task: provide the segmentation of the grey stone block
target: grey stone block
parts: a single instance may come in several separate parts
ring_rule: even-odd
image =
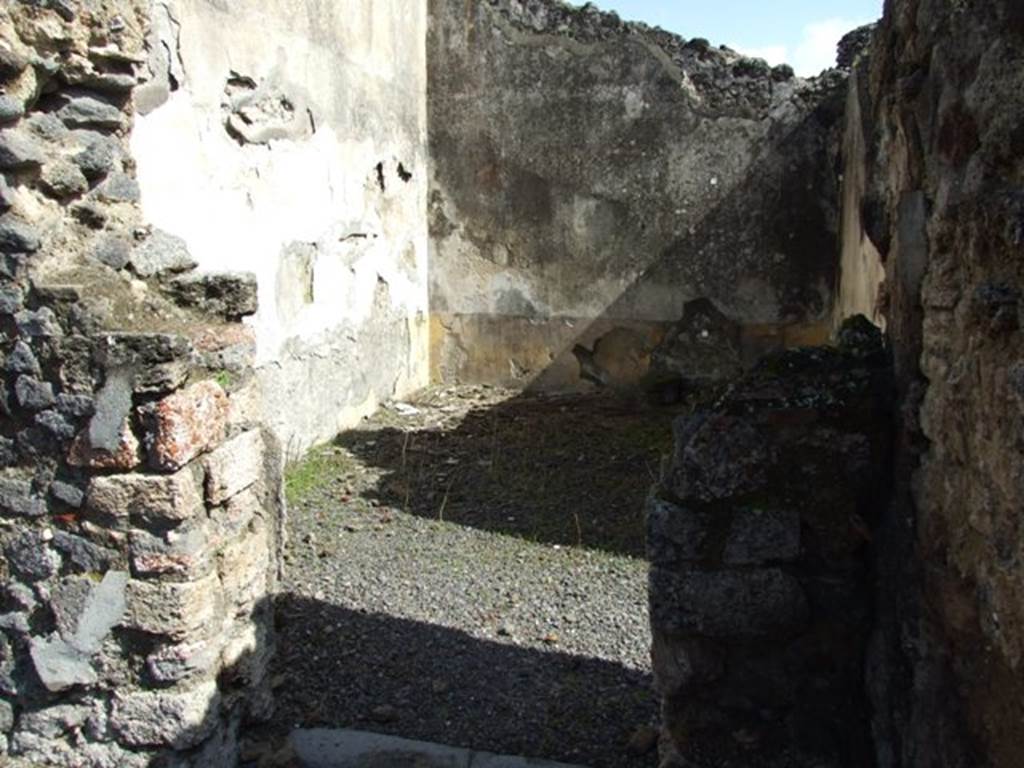
[[[45,502],[35,496],[30,481],[16,478],[0,478],[0,511],[22,517],[39,517],[46,514],[47,510]]]
[[[652,637],[651,655],[656,687],[661,696],[673,696],[683,691],[714,682],[723,675],[725,668],[724,657],[717,644],[702,638],[691,638],[676,636],[655,631]]]
[[[219,662],[221,650],[220,643],[214,640],[199,640],[199,641],[170,645],[163,647],[146,658],[146,671],[154,681],[161,683],[175,683],[201,676],[210,672]]]
[[[100,239],[93,251],[93,258],[102,263],[116,270],[123,269],[129,262],[132,252],[132,243],[126,238],[114,235],[104,235]]]
[[[31,640],[30,653],[36,672],[44,686],[51,692],[60,692],[79,685],[91,685],[98,682],[98,677],[89,660],[83,654],[59,637],[44,639],[36,637]]]
[[[164,525],[185,521],[202,514],[205,510],[200,491],[200,481],[189,467],[176,473],[168,475],[118,475],[92,478],[87,496],[87,505],[93,511],[116,518],[132,518],[151,524]]]
[[[3,175],[0,173],[0,213],[6,212],[8,210],[13,206],[14,200],[14,191],[10,186]]]
[[[164,636],[180,642],[193,641],[208,637],[216,630],[223,606],[223,596],[216,573],[195,582],[178,583],[156,582],[133,580],[128,587],[128,610],[125,625],[151,634]]]
[[[23,307],[24,294],[20,287],[12,284],[7,286],[0,286],[0,314],[5,315],[14,315]]]
[[[106,203],[135,203],[139,202],[141,195],[139,184],[135,179],[123,173],[117,172],[110,175],[96,188],[95,193],[98,199]]]
[[[103,228],[106,224],[109,217],[107,207],[97,200],[87,196],[70,206],[69,211],[74,218],[85,226],[98,230]]]
[[[64,441],[73,439],[77,432],[75,426],[69,422],[56,410],[45,410],[35,415],[34,419],[34,423],[58,440]]]
[[[50,738],[17,731],[11,740],[12,750],[17,752],[21,760],[28,761],[27,765],[35,768],[42,765],[51,766],[89,766],[89,768],[153,768],[153,758],[151,754],[132,752],[115,743],[98,743],[80,739],[73,743],[63,739],[57,740]],[[183,763],[173,763],[173,768],[184,768]],[[199,763],[189,764],[187,768],[198,768]],[[22,768],[23,764],[16,767]]]
[[[11,79],[17,76],[23,72],[29,64],[29,58],[20,52],[11,48],[5,46],[0,48],[0,78],[5,79]]]
[[[127,94],[139,82],[135,75],[112,72],[92,71],[78,73],[68,77],[69,84],[86,88],[104,93],[108,93],[115,97]]]
[[[158,394],[167,393],[177,389],[184,385],[192,369],[190,360],[183,359],[175,361],[153,365],[136,370],[133,380],[133,388],[135,393],[142,394]]]
[[[95,449],[111,452],[116,450],[120,442],[123,424],[131,412],[133,388],[132,384],[133,374],[126,366],[107,370],[106,379],[95,400],[95,411],[90,421],[88,431],[90,445]]]
[[[669,487],[678,498],[710,502],[751,493],[762,489],[768,481],[768,471],[774,464],[774,453],[759,432],[744,418],[718,414],[709,417],[700,414],[681,418],[674,423],[676,449],[668,479]]]
[[[91,655],[99,651],[104,640],[108,637],[114,626],[120,622],[126,610],[126,588],[130,578],[128,573],[119,571],[109,571],[104,576],[103,580],[91,590],[79,619],[75,634],[70,641],[71,645],[83,653]]]
[[[51,691],[62,691],[77,685],[90,685],[99,681],[90,659],[97,653],[115,625],[121,620],[126,608],[125,590],[130,578],[126,572],[109,571],[97,586],[85,580],[68,582],[54,593],[54,607],[62,632],[60,637],[34,638],[31,644],[31,655],[37,673],[46,688]]]
[[[52,549],[43,534],[37,530],[30,530],[23,533],[8,543],[5,553],[12,572],[21,579],[28,582],[34,582],[49,578],[57,573],[61,565],[60,555]]]
[[[758,565],[774,561],[782,562],[795,560],[800,554],[801,523],[799,515],[796,511],[749,509],[742,509],[735,514],[725,547],[723,561],[728,565]]]
[[[184,272],[195,268],[198,264],[192,257],[184,240],[156,228],[147,239],[135,248],[131,257],[130,264],[137,274],[142,277],[152,277],[166,273]]]
[[[0,436],[0,469],[12,466],[16,461],[15,443],[11,439]],[[3,408],[0,408],[1,413]]]
[[[118,169],[122,151],[120,145],[115,139],[93,131],[79,131],[75,134],[77,139],[84,144],[84,148],[72,158],[84,175],[91,180],[102,178]]]
[[[56,531],[54,536],[53,543],[54,548],[63,553],[80,571],[97,573],[104,572],[113,567],[121,565],[122,556],[116,551],[96,544],[82,537],[63,531]]]
[[[34,591],[29,586],[15,582],[11,582],[4,587],[3,593],[8,603],[14,610],[22,612],[30,612],[36,609],[39,604]]]
[[[168,284],[167,289],[177,303],[231,319],[237,319],[254,313],[258,310],[256,276],[252,273],[227,273],[188,275],[176,278]]]
[[[92,718],[97,714],[93,707],[84,705],[66,704],[58,704],[26,712],[22,716],[19,723],[19,731],[52,739],[56,739],[64,735],[80,730]]]
[[[56,399],[54,395],[52,385],[48,382],[42,382],[30,376],[22,375],[15,382],[15,392],[18,402],[23,408],[34,411],[50,408],[56,404]]]
[[[40,178],[40,182],[44,190],[51,196],[59,200],[65,200],[82,194],[88,190],[88,182],[78,166],[67,160],[60,160],[44,165]]]
[[[190,690],[150,691],[126,694],[115,699],[111,719],[111,725],[122,743],[137,747],[153,747],[170,746],[177,750],[184,750],[198,745],[213,733],[219,720],[220,696],[215,681],[207,681],[198,684]]]
[[[49,142],[59,142],[70,134],[68,129],[54,114],[46,112],[34,112],[24,119],[23,125],[35,136]]]
[[[203,461],[206,472],[206,497],[211,505],[219,505],[259,481],[263,473],[264,445],[262,436],[258,430],[252,430],[234,438],[207,456]]]
[[[43,307],[36,311],[23,310],[14,316],[20,333],[30,338],[53,338],[63,335],[63,331],[53,311],[47,307]]]
[[[0,124],[6,124],[14,122],[21,118],[24,114],[24,108],[22,103],[4,94],[0,94]]]
[[[9,129],[0,131],[0,170],[13,171],[41,166],[45,160],[45,154],[41,146],[31,138],[21,133]]]
[[[7,253],[33,253],[38,250],[41,244],[38,232],[30,224],[10,213],[0,215],[0,252]]]
[[[28,622],[28,618],[26,614],[19,612],[10,612],[8,613],[0,614],[0,630],[4,630],[16,637],[20,636],[23,637],[31,634],[31,628]]]
[[[70,420],[79,420],[91,416],[95,411],[95,403],[93,397],[86,395],[74,395],[65,393],[57,396],[57,408],[64,417]]]
[[[87,576],[73,576],[60,579],[50,590],[49,603],[54,616],[58,633],[64,641],[70,643],[77,630],[79,617],[84,610],[87,600],[95,585],[91,578]]]
[[[647,543],[647,558],[653,563],[664,564],[698,561],[704,556],[704,545],[708,538],[711,525],[711,518],[709,514],[678,506],[651,495],[646,501]]]
[[[78,487],[69,483],[57,481],[50,486],[50,492],[52,497],[73,508],[77,508],[81,507],[84,501],[84,491]]]
[[[211,533],[206,524],[189,521],[160,535],[139,529],[132,530],[129,535],[131,561],[134,573],[139,576],[167,576],[192,579],[207,575],[213,567],[215,553],[211,543]]]
[[[103,335],[99,356],[104,367],[128,366],[145,367],[182,360],[188,360],[192,352],[191,343],[186,337],[174,334],[148,333],[112,333]]]
[[[38,361],[31,348],[24,342],[19,340],[8,355],[4,365],[4,370],[10,373],[21,374],[39,377],[41,370]]]
[[[651,626],[662,632],[717,637],[755,637],[791,631],[800,627],[809,613],[807,600],[798,580],[778,569],[763,569],[750,571],[674,572],[653,566],[650,574]]]
[[[99,98],[83,93],[65,93],[62,97],[63,105],[56,112],[57,117],[69,128],[93,128],[115,130],[122,128],[124,124],[124,115],[120,109],[112,104]]]

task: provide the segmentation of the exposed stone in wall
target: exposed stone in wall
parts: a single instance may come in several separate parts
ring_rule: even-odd
[[[653,657],[656,685],[663,699],[664,766],[869,766],[872,759],[862,663],[868,638],[871,606],[868,547],[887,491],[889,367],[879,332],[861,317],[841,330],[838,348],[804,348],[764,359],[749,375],[738,380],[714,407],[680,418],[675,425],[675,452],[661,483],[648,501],[647,515]]]
[[[836,264],[837,188],[834,159],[846,79],[838,70],[809,82],[699,39],[690,40],[601,13],[592,6],[577,9],[553,0],[499,0],[468,4],[432,1],[429,39],[431,186],[430,195],[432,352],[434,376],[563,387],[580,381],[571,351],[577,343],[594,352],[596,342],[609,331],[632,333],[644,343],[624,348],[620,366],[631,376],[635,358],[644,362],[688,300],[706,298],[741,325],[780,329],[827,326]]]
[[[276,578],[280,518],[280,452],[246,403],[253,386],[254,338],[236,320],[255,311],[252,275],[197,275],[185,241],[145,224],[127,138],[133,119],[133,89],[146,86],[144,39],[149,27],[149,4],[131,0],[17,2],[0,10],[0,448],[0,761],[79,768],[231,765],[242,717],[268,715],[270,702],[264,671],[272,639],[266,596]]]
[[[872,644],[869,681],[880,766],[1009,766],[1018,764],[1023,750],[1021,640],[1024,635],[1024,567],[1021,563],[1020,511],[1024,489],[1020,438],[1024,424],[1019,393],[1022,339],[1018,320],[1023,282],[1021,197],[1024,46],[1024,6],[1012,0],[954,3],[907,0],[888,3],[869,58],[857,67],[857,100],[864,150],[847,155],[847,174],[858,174],[864,183],[847,205],[856,207],[843,238],[871,246],[858,256],[866,269],[886,275],[879,298],[892,343],[902,404],[895,465],[896,498],[878,540],[879,622]],[[843,273],[843,292],[864,284],[864,269]]]

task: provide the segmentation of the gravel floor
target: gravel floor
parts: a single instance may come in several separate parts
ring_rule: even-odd
[[[657,723],[657,705],[651,687],[641,504],[661,456],[670,446],[671,413],[598,398],[527,397],[485,388],[433,390],[412,404],[387,408],[289,473],[290,513],[286,579],[278,598],[277,725],[281,730],[297,726],[351,727],[496,752],[540,757],[595,766],[653,766],[654,752],[638,755],[637,732]]]

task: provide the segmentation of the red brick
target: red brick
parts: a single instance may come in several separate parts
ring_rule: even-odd
[[[150,428],[149,463],[154,468],[169,471],[174,471],[184,466],[197,456],[215,447],[224,439],[229,408],[228,399],[220,385],[213,381],[203,381],[169,396],[158,403],[146,417]]]

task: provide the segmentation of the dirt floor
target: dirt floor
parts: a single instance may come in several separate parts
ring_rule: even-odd
[[[496,752],[527,755],[594,766],[653,766],[652,729],[657,723],[657,704],[650,679],[642,502],[671,446],[672,410],[601,396],[537,396],[483,387],[431,389],[413,402],[393,404],[289,470],[287,485],[290,511],[287,573],[277,605],[279,648],[275,681],[280,729],[302,726],[351,727]]]

